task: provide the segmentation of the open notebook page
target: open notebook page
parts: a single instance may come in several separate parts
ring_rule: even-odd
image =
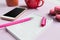
[[[14,25],[10,26],[6,28],[10,34],[11,33],[15,38],[16,36],[17,40],[36,40],[36,39],[45,29],[49,27],[49,26],[52,22],[52,20],[48,20],[47,18],[47,23],[45,27],[41,27],[40,24],[42,17],[39,16],[34,14],[31,14],[23,18],[32,17],[33,17],[33,19],[29,21],[22,23],[21,23]]]

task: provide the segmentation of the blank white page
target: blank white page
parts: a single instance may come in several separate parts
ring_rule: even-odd
[[[36,39],[45,29],[49,27],[49,25],[52,21],[53,20],[48,20],[47,18],[47,23],[45,27],[41,27],[40,24],[42,17],[39,16],[34,14],[31,14],[23,18],[29,17],[33,17],[33,19],[29,21],[22,23],[21,23],[14,25],[10,26],[6,28],[8,31],[10,33],[17,38],[19,38],[16,40],[20,39],[18,40],[36,40]]]

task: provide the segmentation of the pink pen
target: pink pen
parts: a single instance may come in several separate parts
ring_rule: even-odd
[[[41,21],[41,25],[43,28],[46,24],[46,18],[44,16]]]
[[[28,21],[32,19],[32,17],[28,18],[26,18],[24,19],[11,22],[5,24],[1,24],[0,27],[1,28],[9,26],[16,24],[21,23]]]

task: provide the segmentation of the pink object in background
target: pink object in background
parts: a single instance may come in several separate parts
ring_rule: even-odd
[[[56,18],[59,22],[60,20],[60,14],[56,14]]]
[[[55,13],[58,14],[56,13],[60,14],[60,6],[56,6],[55,9]]]
[[[44,0],[25,0],[26,3],[28,8],[32,8],[31,9],[43,6],[44,2]],[[39,6],[39,4],[40,4],[40,5]]]
[[[5,26],[10,26],[16,24],[25,22],[31,20],[33,18],[26,18],[24,19],[15,21],[8,23],[4,24],[0,24],[0,28],[7,27]]]
[[[60,6],[56,6],[55,9],[55,11],[60,11]]]
[[[54,8],[50,10],[50,15],[55,16],[56,15],[55,10]]]
[[[44,16],[41,21],[41,25],[43,28],[46,24],[46,18]]]

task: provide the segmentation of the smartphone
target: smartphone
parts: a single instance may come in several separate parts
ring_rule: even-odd
[[[2,16],[1,17],[2,19],[9,20],[15,20],[16,19],[24,13],[22,12],[26,9],[22,8],[14,8],[14,9],[8,12]]]

